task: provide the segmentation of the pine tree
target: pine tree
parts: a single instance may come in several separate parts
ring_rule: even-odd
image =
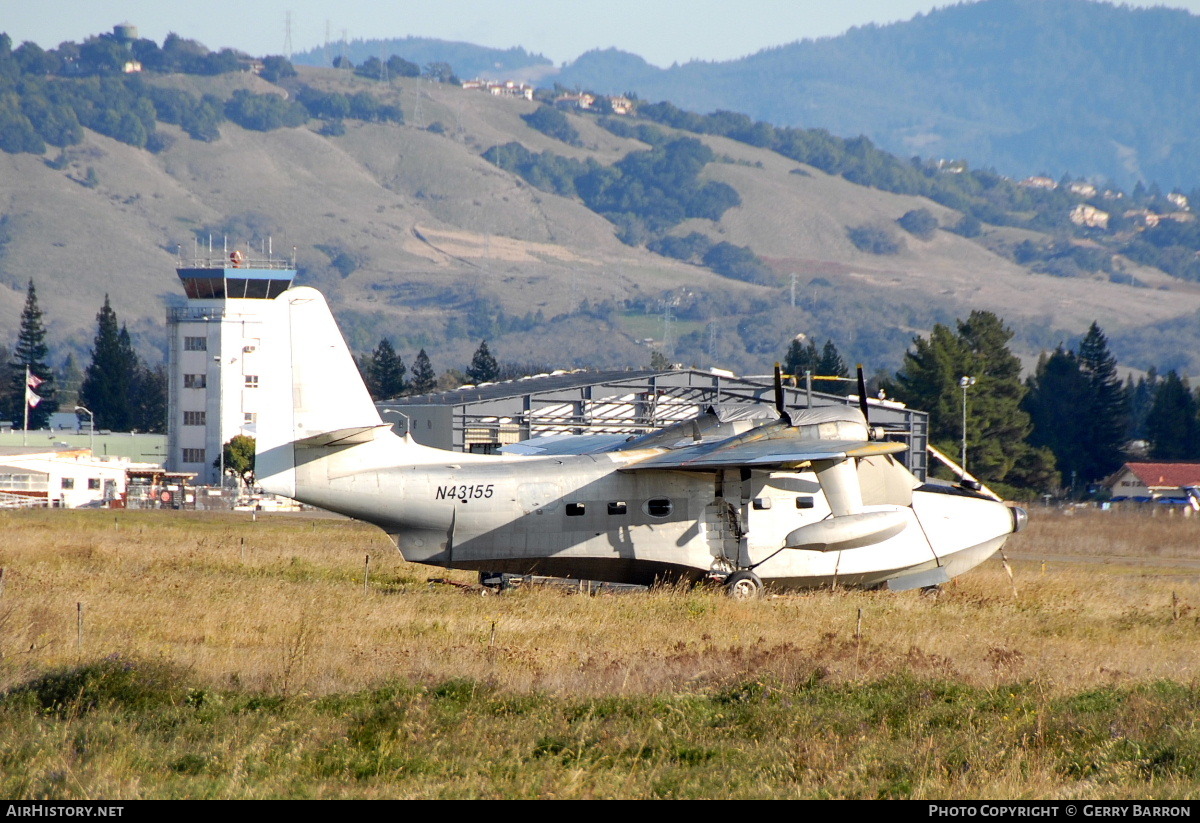
[[[1083,480],[1096,480],[1106,477],[1119,468],[1124,461],[1122,453],[1129,416],[1129,400],[1117,374],[1116,359],[1109,351],[1106,337],[1094,321],[1079,346],[1078,357],[1080,372],[1088,381],[1088,402],[1080,411],[1085,417],[1082,443],[1084,460],[1079,470]]]
[[[846,365],[832,340],[828,340],[822,349],[817,366],[817,374],[828,377],[848,377],[849,373]],[[851,384],[844,381],[822,381],[821,390],[825,392],[844,396],[851,393]]]
[[[499,367],[496,360],[489,351],[486,340],[483,340],[474,354],[470,365],[466,373],[467,379],[476,385],[495,381],[499,373]]]
[[[93,412],[96,427],[118,431],[128,431],[134,428],[135,417],[133,396],[139,364],[128,333],[124,327],[118,328],[118,321],[106,294],[104,304],[97,316],[97,331],[92,352],[92,359],[86,370],[80,393],[81,404]]]
[[[961,341],[947,326],[939,323],[934,326],[928,338],[917,337],[905,355],[892,392],[901,400],[911,406],[928,412],[930,416],[930,442],[942,449],[949,447],[952,451],[961,434],[961,401],[959,395],[958,381],[961,376],[970,374],[969,353],[965,351]]]
[[[947,453],[958,454],[962,433],[963,391],[958,384],[962,376],[974,377],[976,382],[967,392],[968,422],[966,434],[969,471],[987,482],[1041,488],[1054,482],[1053,455],[1048,449],[1031,447],[1026,440],[1031,428],[1029,416],[1020,406],[1028,390],[1020,378],[1021,363],[1007,347],[1014,333],[992,312],[974,311],[965,321],[957,321],[958,334],[938,323],[928,339],[916,338],[897,377],[895,391],[907,404],[930,412],[930,441]]]
[[[415,360],[412,372],[412,378],[409,389],[412,394],[420,395],[430,393],[436,388],[437,382],[435,373],[428,356],[422,347]]]
[[[810,339],[806,344],[801,336],[797,336],[790,344],[782,365],[783,373],[794,376],[798,385],[803,385],[806,371],[818,375],[818,364],[820,356],[814,343]]]
[[[399,397],[407,387],[404,379],[407,372],[406,367],[388,339],[384,338],[378,344],[366,366],[368,376],[368,384],[372,391],[372,399],[381,400]]]
[[[133,393],[133,428],[140,432],[165,433],[167,428],[168,404],[168,378],[166,367],[161,364],[153,368],[138,364]]]
[[[1089,404],[1090,388],[1086,377],[1082,374],[1077,356],[1060,345],[1050,356],[1041,355],[1034,376],[1027,381],[1029,392],[1022,406],[1029,415],[1033,426],[1029,439],[1031,445],[1049,448],[1055,455],[1057,467],[1064,483],[1076,479],[1087,480],[1083,473],[1087,460],[1084,447],[1086,418],[1082,411]]]
[[[47,364],[48,350],[45,340],[45,330],[32,279],[29,284],[18,337],[9,365],[11,371],[8,383],[9,389],[5,404],[5,411],[16,427],[22,425],[24,418],[26,391],[25,377],[27,366],[31,375],[42,382],[33,390],[41,399],[38,405],[29,409],[29,425],[31,429],[44,428],[47,424],[50,416],[58,408],[53,370]]]
[[[1126,433],[1129,439],[1140,440],[1148,439],[1146,424],[1147,417],[1152,406],[1160,380],[1156,368],[1152,367],[1134,384],[1132,375],[1128,378],[1126,386],[1126,394],[1129,401],[1130,414]]]
[[[1150,456],[1159,460],[1188,460],[1200,457],[1200,422],[1197,418],[1197,401],[1185,378],[1180,378],[1173,369],[1159,382],[1152,406],[1146,420],[1147,435],[1150,442]]]

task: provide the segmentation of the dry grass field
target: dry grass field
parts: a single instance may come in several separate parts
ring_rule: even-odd
[[[1036,513],[1029,529],[1009,542],[1012,583],[998,559],[957,580],[936,597],[914,593],[822,591],[737,603],[704,588],[596,595],[539,586],[492,596],[426,580],[443,576],[471,584],[473,576],[406,564],[378,530],[338,518],[280,515],[42,511],[1,514],[0,665],[0,795],[12,798],[340,797],[1189,797],[1200,779],[1200,550],[1200,518],[1115,512]]]

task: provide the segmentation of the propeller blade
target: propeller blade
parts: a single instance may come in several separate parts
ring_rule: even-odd
[[[779,417],[786,422],[789,426],[793,424],[790,414],[786,411],[785,402],[785,396],[782,381],[782,373],[780,364],[777,361],[774,368],[774,384],[775,406]]]
[[[785,413],[785,406],[782,382],[782,376],[781,365],[775,362],[774,369],[774,392],[775,406],[778,414],[782,417]]]
[[[869,406],[866,393],[866,387],[863,368],[862,364],[857,364],[857,384],[860,409],[869,428],[870,425],[869,410]]]

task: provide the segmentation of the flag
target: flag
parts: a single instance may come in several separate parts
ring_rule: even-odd
[[[36,389],[45,381],[30,372],[27,372],[27,386],[31,389]]]
[[[32,408],[37,406],[43,398],[35,393],[31,388],[27,387],[26,392],[26,403]]]

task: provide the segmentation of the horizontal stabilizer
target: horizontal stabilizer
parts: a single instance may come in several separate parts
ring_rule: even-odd
[[[298,448],[314,448],[355,445],[374,441],[377,431],[392,429],[391,424],[384,423],[376,425],[352,427],[310,436],[295,441],[294,446]]]

